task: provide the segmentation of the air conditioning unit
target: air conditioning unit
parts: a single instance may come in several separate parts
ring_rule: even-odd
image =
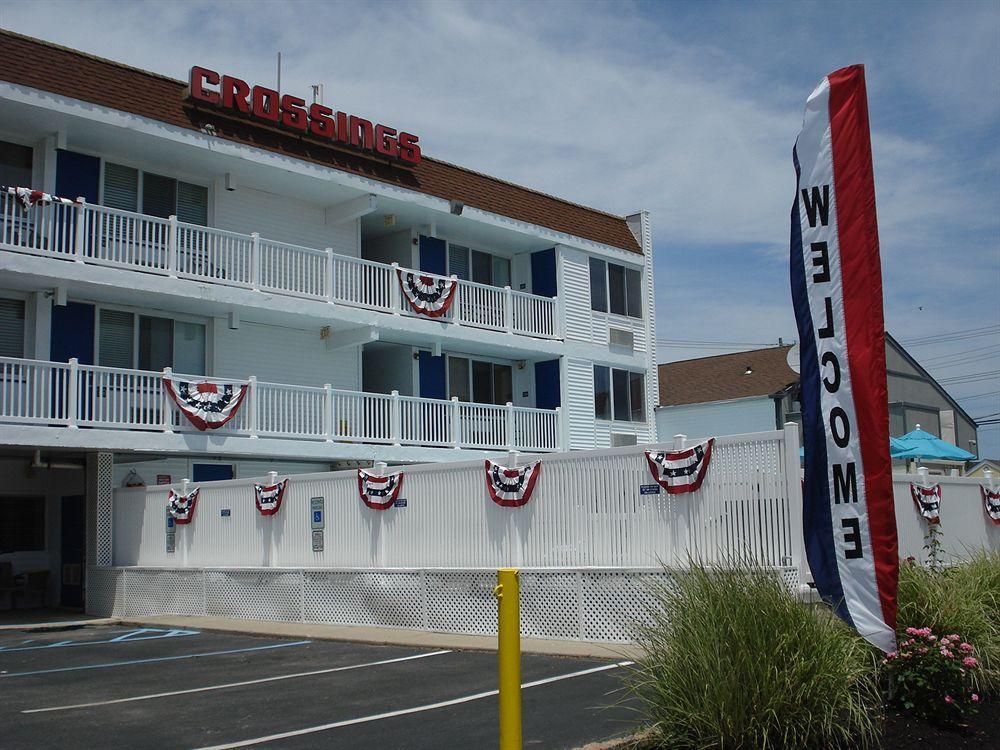
[[[633,446],[637,445],[637,435],[630,433],[611,433],[611,447],[618,447]]]
[[[634,350],[634,335],[632,330],[612,327],[609,327],[609,342],[611,346],[626,348],[630,350]]]

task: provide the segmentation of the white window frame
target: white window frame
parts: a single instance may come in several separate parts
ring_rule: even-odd
[[[587,291],[589,300],[592,285],[590,276],[592,272],[591,259],[596,259],[604,264],[604,285],[606,310],[602,311],[590,307],[592,314],[606,316],[611,319],[624,322],[644,321],[647,315],[645,295],[643,293],[645,282],[643,278],[645,272],[644,268],[594,255],[588,257],[588,284]],[[610,302],[610,265],[619,266],[627,272],[624,278],[625,288],[625,304],[627,310],[628,300],[627,271],[631,270],[639,273],[640,304],[640,313],[639,317],[612,312]],[[592,300],[588,303],[592,305]]]
[[[631,400],[631,375],[635,374],[642,377],[643,393],[646,394],[647,379],[647,372],[643,370],[612,366],[595,362],[593,366],[594,370],[599,367],[609,370],[609,403],[611,414],[611,419],[597,416],[595,403],[594,417],[596,422],[611,424],[612,423],[637,425],[635,424],[648,424],[648,403],[644,403],[642,420],[633,420],[631,416],[632,411]],[[614,401],[614,371],[621,371],[630,375],[628,384],[629,414],[626,419],[620,419],[616,413]],[[593,395],[596,399],[596,372],[592,381]],[[648,395],[644,395],[644,402],[648,401]]]
[[[139,346],[139,327],[138,320],[140,316],[166,318],[172,320],[175,324],[179,322],[200,324],[205,326],[205,376],[210,378],[212,371],[212,330],[211,319],[180,313],[175,313],[168,311],[155,311],[127,306],[72,300],[86,304],[93,304],[95,308],[93,362],[100,363],[100,317],[103,310],[110,310],[132,314],[132,365],[129,369],[138,370]]]

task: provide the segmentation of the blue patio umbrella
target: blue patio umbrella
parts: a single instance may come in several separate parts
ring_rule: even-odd
[[[928,460],[964,461],[976,458],[973,454],[943,440],[923,430],[918,428],[894,440],[906,448],[899,452],[892,451],[893,458],[912,458]]]
[[[890,454],[891,458],[929,458],[928,456],[918,455],[913,452],[914,448],[902,438],[895,438],[890,436],[889,440]],[[943,441],[938,441],[949,447],[954,451],[965,452],[955,446],[951,446]],[[800,458],[804,458],[804,447],[800,447]],[[931,435],[930,438],[938,439]]]

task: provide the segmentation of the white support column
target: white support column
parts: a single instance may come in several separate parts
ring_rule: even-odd
[[[260,289],[261,281],[260,252],[260,236],[258,232],[252,232],[251,235],[251,288],[256,291]]]
[[[328,247],[324,249],[326,255],[325,264],[325,296],[328,302],[334,302],[334,252],[332,247]]]
[[[399,275],[399,265],[396,261],[391,264],[392,270],[392,276],[390,282],[390,304],[392,315],[400,315],[402,311],[402,300]]]
[[[803,524],[803,501],[799,449],[799,426],[793,422],[787,422],[783,428],[783,458],[785,473],[785,490],[788,506],[791,538],[791,557],[790,564],[797,567],[800,591],[808,590],[807,581],[811,579],[811,575],[806,557]]]
[[[402,434],[401,425],[401,410],[400,395],[398,390],[392,390],[391,394],[390,411],[390,437],[394,446],[398,447],[401,443]]]
[[[168,233],[167,258],[167,269],[169,277],[176,277],[178,265],[178,220],[176,215],[172,215],[168,217],[169,226]]]
[[[450,280],[456,285],[455,294],[456,296],[452,305],[452,313],[451,320],[457,327],[462,325],[461,313],[462,307],[462,291],[459,287],[457,289],[458,281],[457,275],[450,275]]]
[[[507,333],[513,333],[513,294],[510,286],[505,286],[503,290],[504,294],[504,326]]]
[[[507,402],[505,407],[506,431],[506,448],[511,451],[518,447],[515,442],[515,422],[514,411],[512,402]]]
[[[86,553],[85,557],[87,566],[107,567],[113,565],[113,454],[106,452],[88,453],[86,467]]]
[[[78,404],[79,394],[79,364],[78,359],[74,357],[69,360],[69,365],[66,402],[67,404],[67,426],[71,429],[77,429],[77,423]]]
[[[86,242],[85,238],[86,220],[87,215],[86,208],[86,199],[83,197],[77,197],[78,202],[75,208],[75,220],[73,246],[74,260],[79,263],[83,263],[86,250]]]
[[[252,375],[249,377],[248,394],[248,427],[251,439],[258,439],[258,423],[259,417],[258,413],[257,380],[256,376]]]
[[[686,446],[686,442],[687,436],[683,434],[678,434],[673,437],[673,446],[675,451],[683,450]]]
[[[52,297],[45,292],[33,292],[30,298],[30,308],[32,313],[29,319],[30,323],[26,354],[30,358],[46,361],[51,358],[51,331]]]
[[[166,367],[163,371],[161,383],[162,387],[161,423],[162,431],[166,433],[173,433],[173,413],[171,403],[171,398],[168,392],[166,381],[172,379],[172,368]]]
[[[332,427],[333,423],[332,406],[332,387],[330,383],[325,383],[323,387],[324,391],[323,429],[324,438],[326,442],[332,442]]]
[[[451,421],[453,444],[455,449],[459,449],[461,445],[460,407],[458,397],[451,397]]]

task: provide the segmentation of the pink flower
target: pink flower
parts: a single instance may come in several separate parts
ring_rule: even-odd
[[[964,642],[959,645],[959,650],[963,653],[971,653],[974,651],[974,647],[970,644],[966,642]]]
[[[972,693],[971,698],[972,702],[978,702],[980,699],[978,694]]]
[[[917,651],[921,654],[926,654],[928,651],[929,650],[925,647],[920,647]]]
[[[952,697],[949,695],[944,696],[944,700],[947,704],[951,704],[954,702]]]
[[[962,663],[966,666],[971,668],[978,666],[978,661],[973,657],[969,656],[964,658]]]
[[[911,627],[907,627],[905,632],[909,635],[917,635],[919,634],[916,628]]]
[[[889,653],[888,653],[886,657],[886,661],[889,661],[897,658],[898,657],[898,653],[894,651]]]
[[[940,650],[940,654],[945,657],[948,658],[952,658],[954,653],[946,648],[941,648]]]

